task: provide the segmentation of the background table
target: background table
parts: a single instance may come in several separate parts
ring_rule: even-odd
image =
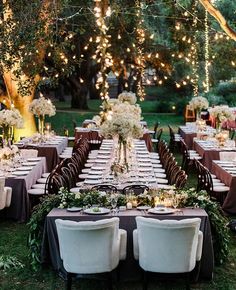
[[[222,209],[228,213],[232,214],[236,214],[236,175],[234,175],[228,172],[215,161],[213,161],[212,166],[212,173],[216,175],[217,179],[218,178],[227,185],[230,189],[226,197],[222,206]]]
[[[41,157],[45,157],[46,159],[47,167],[49,172],[51,172],[59,162],[60,161],[59,156],[68,145],[68,138],[66,137],[62,137],[60,138],[62,139],[58,140],[58,144],[49,144],[45,143],[41,144],[36,144],[33,147],[34,148],[38,150],[38,156]],[[31,148],[33,144],[31,144],[28,146],[27,144],[23,146],[24,149]],[[24,139],[21,141],[24,142]],[[19,148],[21,148],[20,145]]]
[[[12,187],[12,198],[10,207],[5,209],[1,211],[1,216],[8,218],[13,219],[19,222],[25,222],[29,219],[30,213],[30,206],[29,197],[27,192],[32,186],[32,185],[36,183],[37,179],[41,177],[43,173],[47,172],[46,160],[43,156],[40,161],[35,165],[28,175],[16,177],[8,177],[5,182],[6,186]]]
[[[65,278],[66,274],[62,264],[62,260],[60,259],[58,239],[56,228],[55,221],[58,218],[76,221],[92,221],[109,218],[113,216],[112,214],[104,215],[89,215],[73,212],[69,212],[65,209],[53,209],[47,216],[45,222],[41,254],[42,263],[51,263],[54,269]],[[200,228],[203,233],[203,248],[200,271],[200,278],[212,279],[214,263],[212,240],[209,219],[207,213],[201,209],[184,209],[180,214],[180,212],[168,215],[159,215],[147,214],[143,216],[148,218],[167,219],[173,219],[180,220],[178,219],[199,217],[201,220],[201,224]],[[120,228],[127,230],[127,259],[120,264],[120,270],[121,280],[137,280],[142,277],[140,267],[139,269],[138,263],[133,256],[133,237],[132,239],[133,230],[136,229],[136,224],[135,217],[143,215],[139,210],[127,210],[126,211],[122,211],[117,215],[120,219]]]

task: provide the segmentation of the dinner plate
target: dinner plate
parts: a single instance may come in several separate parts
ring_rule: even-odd
[[[37,162],[23,162],[22,165],[25,166],[31,166],[36,165],[39,163]]]
[[[78,212],[82,210],[82,208],[80,207],[71,207],[66,209],[68,210],[66,211],[73,212]]]
[[[145,163],[141,162],[139,162],[138,165],[138,167],[151,167],[150,164],[150,162]]]
[[[29,166],[22,166],[24,167],[19,167],[18,166],[17,171],[29,171],[33,169],[33,167]]]
[[[28,171],[16,171],[11,173],[13,174],[11,175],[20,176],[26,175],[30,172]]]
[[[85,178],[88,179],[100,179],[103,177],[100,175],[89,175]]]
[[[73,187],[75,188],[71,188],[70,191],[72,193],[78,193],[80,191],[80,187]]]
[[[139,172],[151,172],[152,170],[152,168],[150,167],[140,167],[138,168]]]
[[[35,157],[33,158],[27,158],[27,161],[32,162],[39,161],[42,159],[39,157]]]
[[[137,206],[137,209],[140,210],[147,210],[151,209],[151,206]]]
[[[139,158],[138,156],[138,162],[142,163],[140,164],[145,163],[150,163],[150,159],[148,158]]]
[[[79,174],[79,178],[84,179],[86,179],[88,176],[88,174]]]
[[[105,159],[99,159],[101,160],[96,160],[95,163],[97,163],[104,164],[108,162],[108,159],[104,160]]]
[[[85,208],[84,213],[94,215],[101,215],[110,213],[110,209],[104,208],[100,208],[100,207],[98,208],[92,208],[86,209]]]
[[[97,157],[95,158],[100,159],[105,159],[105,160],[109,159],[109,156],[105,155],[97,155]]]
[[[84,184],[88,184],[92,185],[101,183],[101,180],[95,180],[89,179],[91,180],[86,180],[85,179]]]
[[[92,170],[89,168],[84,168],[83,170],[82,168],[82,173],[88,173]]]
[[[88,158],[87,163],[92,163],[96,162],[96,159],[89,159]]]
[[[176,210],[169,208],[152,208],[148,210],[149,213],[161,215],[171,214],[175,212]]]
[[[93,166],[93,163],[86,163],[83,165],[87,168],[89,168]]]
[[[92,175],[97,175],[101,176],[101,171],[99,170],[93,170],[93,169],[89,171],[89,176]]]
[[[105,168],[105,166],[101,166],[103,165],[99,166],[94,166],[93,165],[92,170],[103,171]]]

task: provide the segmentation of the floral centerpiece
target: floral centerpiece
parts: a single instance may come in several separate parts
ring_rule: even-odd
[[[220,131],[223,122],[229,120],[235,120],[235,115],[233,111],[226,105],[222,105],[220,106],[216,106],[212,108],[208,108],[210,109],[208,110],[211,116],[215,118],[216,123],[216,127],[217,131]]]
[[[189,103],[190,107],[196,111],[196,118],[199,119],[201,118],[201,113],[202,109],[207,109],[209,107],[209,103],[207,99],[203,97],[199,96],[197,97],[193,97]]]
[[[128,103],[132,105],[136,105],[135,104],[137,101],[136,94],[132,92],[123,91],[120,95],[119,93],[118,99],[119,101],[124,103]]]
[[[18,128],[22,128],[23,126],[23,119],[19,111],[20,110],[14,109],[9,110],[7,109],[3,109],[5,110],[0,111],[0,127],[2,127],[3,133],[3,141],[4,139],[7,144],[8,139],[12,136],[10,136],[11,134],[10,129],[13,127]]]
[[[9,146],[4,146],[4,147],[0,149],[0,164],[2,168],[12,166],[13,161],[14,163],[14,158],[18,155],[20,155],[20,152],[17,146],[15,145],[11,145]]]
[[[39,98],[32,101],[29,107],[29,111],[35,115],[38,116],[39,124],[38,122],[38,127],[39,133],[43,135],[44,131],[44,123],[45,115],[47,115],[50,117],[56,114],[56,109],[54,105],[52,104],[51,100],[47,99],[40,93],[40,97]]]

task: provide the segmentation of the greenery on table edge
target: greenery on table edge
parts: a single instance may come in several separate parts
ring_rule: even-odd
[[[66,189],[62,189],[58,195],[47,195],[42,198],[40,203],[35,207],[30,220],[28,224],[29,228],[29,233],[28,240],[30,261],[33,269],[37,270],[40,264],[40,255],[44,224],[47,214],[54,208],[64,208],[76,206],[78,207],[91,206],[95,204],[101,206],[110,207],[110,195],[103,192],[85,190],[81,193],[69,193]],[[229,239],[230,241],[229,231],[227,227],[227,219],[222,214],[221,209],[218,203],[211,200],[206,192],[202,191],[197,193],[195,188],[180,191],[166,190],[150,191],[146,193],[136,196],[136,200],[138,201],[138,205],[154,205],[154,199],[157,195],[161,201],[166,196],[177,194],[181,207],[191,207],[204,209],[208,214],[210,221],[212,234],[215,259],[216,264],[221,264],[226,261],[229,253]],[[128,199],[123,195],[118,193],[118,200],[117,205],[119,206],[126,205]],[[131,196],[129,199],[135,198]]]

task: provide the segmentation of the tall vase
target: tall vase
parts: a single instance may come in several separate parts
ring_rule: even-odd
[[[39,115],[38,118],[38,130],[41,135],[45,134],[44,133],[44,128],[45,116],[43,115]]]
[[[118,146],[118,150],[117,159],[118,163],[122,166],[125,166],[127,171],[128,171],[128,167],[127,150],[127,142],[120,138],[119,137]]]
[[[216,131],[217,133],[221,132],[222,128],[222,122],[218,119],[220,118],[216,118]]]
[[[7,145],[10,141],[11,143],[11,127],[7,125],[3,125],[2,128],[2,143],[3,147]]]
[[[200,109],[196,109],[196,120],[202,119],[201,118],[201,110]]]

